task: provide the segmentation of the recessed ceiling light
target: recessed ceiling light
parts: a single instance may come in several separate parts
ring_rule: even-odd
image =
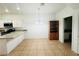
[[[7,9],[5,9],[5,12],[9,12],[9,10]]]
[[[20,10],[19,6],[18,8],[17,6],[17,10]]]

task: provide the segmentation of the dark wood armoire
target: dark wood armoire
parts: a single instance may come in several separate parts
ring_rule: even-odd
[[[49,26],[50,24],[49,29],[50,27],[49,32],[49,39],[52,40],[58,40],[59,38],[59,21],[49,21]]]

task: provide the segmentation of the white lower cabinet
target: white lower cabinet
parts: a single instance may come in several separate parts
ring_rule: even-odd
[[[14,32],[12,33],[5,35],[7,36],[3,35],[5,36],[0,36],[0,55],[7,55],[20,44],[24,39],[24,32]],[[11,37],[11,38],[10,39],[10,37]],[[7,38],[7,39],[6,40],[6,38]]]
[[[11,40],[7,42],[7,55],[9,53],[21,43],[24,39],[24,34],[21,34],[21,35],[13,39],[11,39]]]

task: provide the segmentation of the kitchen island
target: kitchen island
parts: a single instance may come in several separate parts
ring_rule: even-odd
[[[12,51],[13,49],[17,47],[17,45],[19,45],[24,39],[24,32],[26,31],[22,30],[24,31],[20,30],[22,31],[16,31],[3,35],[0,36],[0,55],[6,55]]]

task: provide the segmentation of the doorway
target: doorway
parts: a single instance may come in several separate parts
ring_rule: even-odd
[[[70,16],[65,18],[64,19],[64,42],[67,42],[71,44],[72,40],[72,16]]]

